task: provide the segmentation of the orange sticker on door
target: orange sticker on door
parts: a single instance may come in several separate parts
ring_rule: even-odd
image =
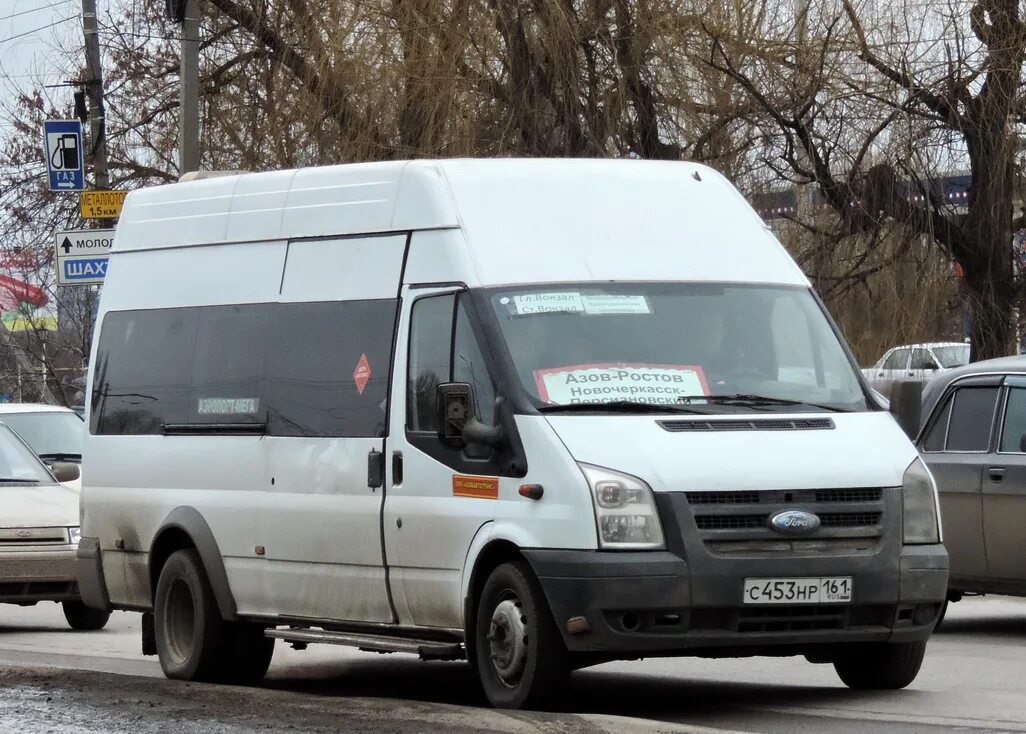
[[[464,476],[454,475],[452,480],[453,496],[489,499],[498,499],[498,493],[499,481],[497,477]]]

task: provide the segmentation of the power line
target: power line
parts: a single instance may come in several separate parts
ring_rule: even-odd
[[[0,16],[0,22],[5,21],[25,15],[36,12],[57,7],[62,5],[66,5],[70,0],[61,0],[63,1],[53,3],[49,5],[33,8],[15,13],[5,16]]]
[[[43,31],[48,30],[71,20],[77,20],[79,16],[77,15],[58,20],[44,26],[12,36],[6,38],[0,39],[0,44],[19,39]]]

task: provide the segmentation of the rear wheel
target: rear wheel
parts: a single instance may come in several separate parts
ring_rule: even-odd
[[[110,616],[109,612],[88,607],[80,601],[64,601],[62,605],[64,615],[70,627],[75,630],[86,631],[96,631],[104,628]]]
[[[919,672],[926,650],[926,641],[902,643],[850,643],[835,659],[834,664],[836,672],[844,683],[850,688],[868,690],[892,690],[904,688],[913,682]]]
[[[154,633],[158,657],[165,675],[169,678],[254,686],[263,679],[272,657],[274,641],[265,637],[263,626],[244,621],[228,622],[222,619],[210,584],[198,554],[193,548],[172,553],[163,567],[158,581],[154,607]]]
[[[158,657],[163,671],[168,678],[184,680],[216,681],[221,678],[223,659],[225,655],[228,629],[220,616],[211,587],[196,550],[184,549],[171,554],[162,568],[157,585],[154,608],[154,628]]]
[[[525,562],[502,564],[492,572],[485,583],[478,601],[472,660],[486,695],[492,705],[501,708],[539,707],[561,692],[570,670],[567,652],[547,606],[540,586]]]

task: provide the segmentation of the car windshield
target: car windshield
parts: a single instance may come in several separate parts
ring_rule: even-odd
[[[0,489],[6,486],[29,484],[52,485],[56,482],[39,460],[8,426],[0,422]]]
[[[0,420],[9,426],[39,455],[45,457],[62,457],[66,459],[80,458],[85,437],[85,424],[76,414],[63,412],[37,412],[33,413],[13,413],[0,415]]]
[[[790,287],[679,283],[598,284],[590,283],[521,287],[489,291],[489,298],[516,372],[525,389],[545,411],[561,406],[630,402],[681,407],[697,412],[812,412],[828,410],[868,410],[866,398],[850,360],[810,290]]]
[[[939,361],[941,366],[945,368],[952,368],[965,365],[969,363],[970,350],[969,345],[958,345],[935,347],[930,348]]]

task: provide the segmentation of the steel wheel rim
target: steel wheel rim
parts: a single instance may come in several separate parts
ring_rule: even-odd
[[[168,593],[165,614],[165,626],[167,635],[168,651],[173,661],[180,664],[187,660],[192,651],[196,625],[194,602],[192,592],[187,582],[183,579],[177,578],[172,583]]]
[[[500,682],[506,687],[515,688],[520,682],[526,667],[528,643],[527,618],[523,611],[522,603],[515,594],[509,593],[497,603],[492,613],[488,632],[489,655],[493,671]]]

